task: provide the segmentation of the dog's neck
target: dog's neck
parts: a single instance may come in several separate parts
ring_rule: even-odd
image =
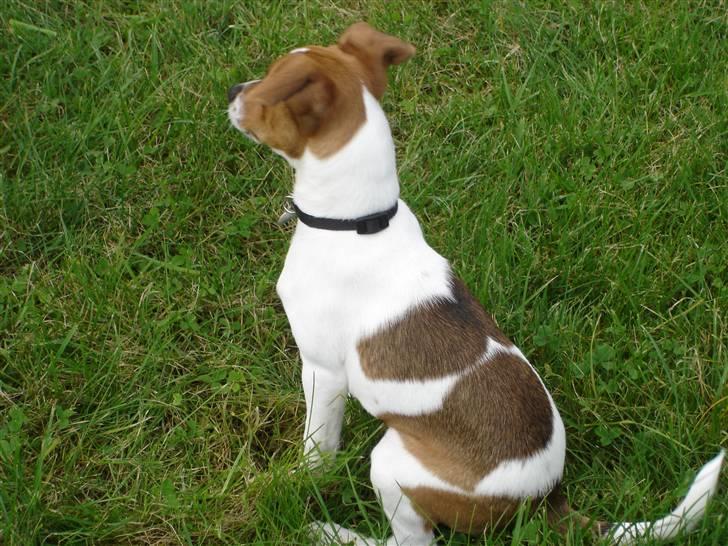
[[[363,94],[366,116],[366,120],[349,142],[333,155],[324,159],[319,159],[307,149],[299,159],[287,158],[296,171],[293,198],[298,207],[308,214],[327,218],[348,219],[360,217],[389,209],[398,200],[399,192],[394,145],[389,125],[382,109],[377,100],[364,88]]]

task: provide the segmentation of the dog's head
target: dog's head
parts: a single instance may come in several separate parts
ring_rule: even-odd
[[[366,120],[363,86],[378,100],[383,94],[387,83],[387,67],[409,59],[416,52],[413,46],[397,38],[380,32],[362,22],[353,25],[344,32],[336,44],[328,47],[312,46],[296,49],[273,63],[263,79],[250,81],[233,86],[228,93],[229,105],[228,112],[232,125],[257,142],[263,143],[290,159],[297,159],[308,149],[319,158],[326,158],[343,147]]]

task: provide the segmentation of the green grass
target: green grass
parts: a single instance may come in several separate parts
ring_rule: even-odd
[[[569,443],[565,484],[571,503],[590,516],[612,520],[658,517],[675,503],[700,465],[728,443],[728,19],[724,1],[608,2],[303,2],[7,1],[0,12],[0,435],[0,543],[304,544],[303,525],[325,516],[383,537],[388,530],[368,483],[367,456],[382,430],[353,402],[347,413],[344,452],[334,467],[319,476],[297,471],[304,410],[296,348],[274,289],[290,237],[274,225],[292,176],[278,156],[249,143],[227,125],[225,92],[231,83],[259,77],[274,58],[298,45],[332,42],[348,24],[363,19],[418,46],[418,56],[395,70],[384,102],[397,143],[403,196],[422,219],[425,233],[540,370],[566,422]],[[726,479],[704,522],[685,545],[728,545]],[[489,534],[489,544],[561,544],[539,515],[506,532]],[[446,544],[483,544],[483,540],[443,532]],[[576,531],[566,544],[591,543]]]

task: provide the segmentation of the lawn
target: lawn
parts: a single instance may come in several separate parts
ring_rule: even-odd
[[[537,367],[561,411],[569,434],[565,485],[571,504],[594,518],[616,521],[660,517],[675,504],[702,463],[728,442],[728,12],[723,1],[577,2],[540,1],[424,2],[115,1],[3,1],[0,19],[0,544],[305,544],[304,525],[328,517],[382,538],[389,532],[368,483],[367,455],[383,431],[353,400],[347,410],[344,451],[334,466],[315,476],[299,468],[304,409],[296,348],[274,288],[291,234],[274,224],[291,187],[291,172],[281,159],[230,129],[226,116],[226,90],[232,83],[260,77],[273,59],[299,45],[332,43],[350,23],[363,19],[416,45],[418,55],[394,71],[384,102],[397,143],[402,196],[418,214],[430,244],[451,260],[453,267]],[[590,544],[582,532],[558,539],[540,513],[488,538],[488,544]],[[705,520],[683,545],[728,545],[728,496],[724,482]],[[442,530],[441,543],[483,545],[484,541]]]

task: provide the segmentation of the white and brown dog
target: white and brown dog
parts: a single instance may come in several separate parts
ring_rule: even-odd
[[[299,221],[277,287],[301,354],[306,405],[305,450],[312,464],[338,447],[347,392],[355,397],[369,413],[385,422],[387,431],[371,453],[371,480],[390,522],[393,535],[386,544],[428,545],[434,540],[433,525],[440,523],[471,533],[508,521],[527,498],[534,502],[545,498],[554,521],[566,516],[570,510],[559,490],[565,458],[565,428],[549,393],[526,357],[502,332],[454,274],[447,261],[426,243],[416,217],[400,198],[394,146],[388,122],[378,101],[386,88],[388,66],[405,61],[415,53],[415,47],[360,22],[347,29],[334,46],[297,48],[273,63],[264,78],[234,86],[229,92],[229,117],[234,127],[283,156],[295,169],[293,200]],[[622,545],[641,537],[670,538],[696,524],[715,489],[723,457],[723,451],[700,471],[683,502],[668,516],[655,522],[605,524],[579,518],[580,523]],[[320,539],[373,545],[374,541],[331,523],[317,526]]]

